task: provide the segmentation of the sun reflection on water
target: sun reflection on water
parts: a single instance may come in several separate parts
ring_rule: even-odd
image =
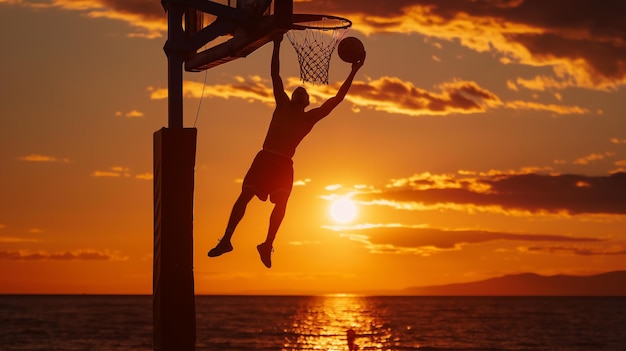
[[[301,350],[325,350],[329,351],[342,350],[348,350],[347,332],[351,329],[356,333],[355,343],[362,349],[381,349],[387,343],[391,337],[390,331],[381,320],[376,317],[373,309],[365,298],[359,296],[339,294],[315,297],[310,299],[298,309],[297,313],[292,317],[291,330],[286,331],[288,336],[284,345],[284,350],[296,349]]]

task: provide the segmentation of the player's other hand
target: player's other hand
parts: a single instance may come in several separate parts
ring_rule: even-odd
[[[352,70],[355,71],[359,70],[363,65],[366,58],[366,52],[364,52],[363,58],[359,61],[356,62],[352,64]]]

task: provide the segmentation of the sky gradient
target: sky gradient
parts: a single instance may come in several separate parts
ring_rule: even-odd
[[[356,1],[294,1],[294,13],[324,13],[350,18],[354,25],[349,34],[363,40],[368,56],[344,102],[303,141],[294,158],[296,180],[284,222],[276,238],[272,269],[264,268],[254,247],[265,239],[271,204],[253,200],[233,238],[234,252],[210,260],[205,254],[221,236],[244,175],[263,141],[273,109],[270,69],[271,43],[243,58],[201,73],[184,73],[184,126],[198,128],[194,217],[195,285],[197,294],[265,292],[344,293],[466,282],[522,272],[585,275],[626,269],[626,1],[440,0]],[[0,0],[1,54],[0,85],[0,293],[151,293],[153,224],[152,189],[152,134],[167,124],[166,15],[158,0]],[[307,86],[314,106],[334,95],[351,68],[333,54],[329,86]],[[300,85],[296,53],[285,38],[281,53],[281,74],[288,92]],[[348,195],[358,210],[355,219],[344,224],[328,213],[334,200]]]

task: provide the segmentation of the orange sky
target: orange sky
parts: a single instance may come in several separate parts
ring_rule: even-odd
[[[349,18],[355,23],[350,33],[363,41],[369,54],[345,101],[306,138],[294,157],[296,184],[275,247],[272,270],[263,267],[254,247],[264,240],[271,204],[253,200],[234,237],[235,252],[210,260],[205,254],[220,238],[249,163],[261,146],[272,111],[270,67],[271,44],[246,57],[215,68],[206,73],[185,73],[185,127],[198,127],[194,226],[196,293],[333,293],[381,290],[470,281],[521,272],[582,275],[626,269],[626,29],[626,6],[622,2],[514,0],[488,1],[441,0],[357,1],[294,1],[295,13],[327,13]],[[166,16],[159,1],[121,0],[0,0],[1,40],[0,99],[0,293],[152,293],[152,133],[167,124],[167,67],[164,51]],[[349,66],[333,56],[329,86],[309,86],[313,105],[333,95],[349,71]],[[289,91],[299,85],[297,57],[286,39],[281,52],[282,75]],[[328,213],[333,199],[348,194],[357,207],[357,218],[340,224]]]

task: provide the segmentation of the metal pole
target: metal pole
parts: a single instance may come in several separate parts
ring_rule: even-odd
[[[183,128],[183,95],[182,90],[183,80],[182,78],[183,74],[183,63],[184,63],[182,55],[178,54],[168,54],[168,124],[169,128]]]
[[[153,270],[153,346],[155,351],[194,351],[196,338],[195,301],[193,263],[193,202],[196,138],[197,132],[195,128],[183,128],[183,74],[185,33],[182,24],[186,8],[181,0],[163,0],[162,3],[168,15],[168,38],[164,48],[168,61],[168,128],[164,128],[154,133],[154,247]]]
[[[168,61],[168,124],[169,128],[183,128],[183,94],[182,90],[183,80],[183,75],[184,53],[180,48],[180,44],[184,41],[185,35],[182,25],[182,19],[186,8],[173,2],[168,2],[166,10],[168,14],[168,38],[164,48]]]

